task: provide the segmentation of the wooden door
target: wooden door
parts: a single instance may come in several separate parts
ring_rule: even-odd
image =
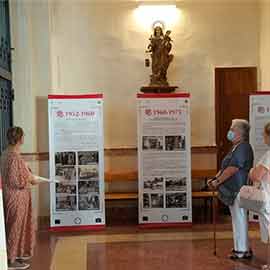
[[[231,146],[230,142],[226,138],[227,132],[231,125],[232,119],[239,118],[249,120],[249,94],[257,90],[257,67],[238,67],[236,68],[215,68],[215,84],[216,106],[216,134],[217,156],[217,168],[220,168],[221,160],[229,150]]]

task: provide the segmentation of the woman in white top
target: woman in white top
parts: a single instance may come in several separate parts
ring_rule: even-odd
[[[257,185],[258,183],[260,186],[260,188],[264,193],[266,201],[266,210],[265,212],[260,214],[259,217],[260,224],[261,238],[262,242],[267,243],[269,242],[270,222],[270,150],[268,150],[259,161],[254,168],[250,170],[249,179]],[[264,136],[264,143],[270,146],[270,121],[266,126],[265,124],[263,138]],[[267,269],[270,270],[270,264],[263,266],[263,269]]]

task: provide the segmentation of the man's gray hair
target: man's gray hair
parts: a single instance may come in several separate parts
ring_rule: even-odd
[[[232,122],[232,127],[237,129],[240,133],[242,138],[243,139],[247,141],[249,138],[249,136],[250,126],[248,121],[244,119],[233,119]]]

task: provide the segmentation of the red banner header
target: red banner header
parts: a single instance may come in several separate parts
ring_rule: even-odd
[[[249,95],[270,95],[270,90],[264,90],[266,91],[262,90],[260,91],[256,91],[253,93]]]
[[[183,98],[188,98],[190,97],[190,93],[148,93],[142,94],[144,93],[138,93],[137,96],[137,98],[178,98],[176,97]]]
[[[48,99],[92,99],[103,98],[103,94],[90,94],[74,95],[66,95],[62,94],[64,95],[58,94],[55,95],[51,94],[53,95],[48,95]]]

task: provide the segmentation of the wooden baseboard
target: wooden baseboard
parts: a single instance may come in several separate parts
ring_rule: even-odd
[[[127,156],[131,155],[132,156],[137,155],[137,148],[131,147],[124,147],[120,148],[105,148],[104,150],[105,156]],[[49,160],[49,153],[47,152],[36,152],[32,153],[22,153],[22,155],[26,161],[45,161]],[[194,154],[216,154],[217,152],[217,147],[215,146],[193,146],[191,149],[191,153]]]

